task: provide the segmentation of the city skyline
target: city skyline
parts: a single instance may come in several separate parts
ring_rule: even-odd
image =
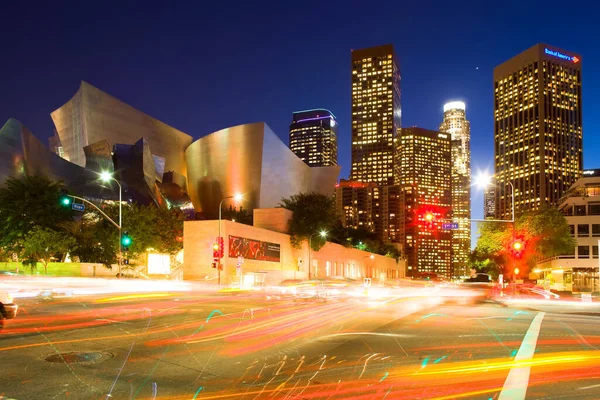
[[[493,173],[493,77],[493,68],[536,43],[545,42],[580,53],[586,65],[584,76],[584,168],[595,168],[592,155],[600,141],[591,134],[600,128],[600,96],[599,55],[595,50],[593,13],[567,11],[579,22],[568,30],[558,30],[542,21],[553,17],[551,10],[527,4],[513,18],[515,28],[501,37],[495,33],[504,26],[506,10],[499,6],[475,5],[460,7],[451,4],[441,5],[432,12],[409,6],[393,5],[388,13],[380,14],[350,6],[320,10],[323,16],[336,21],[332,26],[316,27],[307,34],[301,22],[313,14],[310,6],[293,10],[294,18],[278,18],[290,14],[289,8],[282,5],[268,9],[244,6],[230,10],[218,5],[210,5],[210,19],[200,17],[197,7],[179,11],[145,8],[142,16],[126,9],[117,16],[109,9],[94,9],[94,13],[109,30],[89,30],[78,15],[89,14],[88,5],[81,5],[61,11],[52,8],[29,10],[18,4],[11,4],[13,15],[28,14],[27,35],[7,35],[0,39],[8,53],[21,62],[5,65],[4,94],[0,103],[0,118],[4,121],[13,116],[27,125],[45,144],[52,133],[52,121],[49,114],[74,93],[80,81],[85,80],[140,110],[198,139],[213,131],[237,124],[265,120],[285,142],[289,125],[289,114],[295,110],[319,107],[328,108],[337,116],[339,125],[339,161],[342,178],[349,177],[351,132],[348,53],[353,50],[393,42],[402,68],[403,125],[437,129],[443,104],[452,99],[464,101],[469,109],[472,133],[473,176],[483,169]],[[483,216],[483,190],[472,188],[472,218]],[[217,28],[225,23],[242,27],[250,11],[257,29],[222,32]],[[303,48],[310,42],[312,55],[299,63],[297,58],[281,56],[288,53],[290,47]],[[164,31],[151,32],[144,28],[157,21],[172,34],[166,38]],[[252,80],[240,73],[239,56],[250,66]],[[355,29],[366,20],[379,26],[375,31]],[[429,32],[414,34],[423,23],[435,27]],[[12,19],[7,26],[8,31],[23,32]],[[219,32],[219,40],[209,40],[208,32]],[[215,54],[215,58],[206,64],[204,54]],[[399,27],[396,22],[397,14],[406,19]],[[189,49],[203,47],[201,54]],[[273,37],[273,28],[282,33]],[[536,14],[535,22],[527,16]],[[26,49],[40,49],[36,54]],[[84,49],[98,49],[87,54]],[[178,62],[184,56],[187,63]]]

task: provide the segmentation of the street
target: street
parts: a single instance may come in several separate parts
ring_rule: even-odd
[[[389,294],[384,297],[320,301],[271,298],[260,292],[210,291],[196,289],[182,292],[162,291],[96,294],[77,296],[43,295],[17,299],[21,310],[0,334],[0,354],[3,376],[0,386],[0,398],[21,399],[315,399],[596,399],[600,397],[600,308],[597,303],[584,306],[570,303],[487,303],[463,305],[430,294],[405,296]]]

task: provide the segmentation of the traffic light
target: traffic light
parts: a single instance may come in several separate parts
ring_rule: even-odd
[[[518,238],[514,239],[511,245],[511,250],[513,254],[516,258],[520,258],[522,255],[525,248],[525,244],[523,240]]]
[[[220,252],[219,249],[219,245],[218,243],[214,243],[213,246],[213,258],[218,260]]]
[[[68,195],[68,191],[66,189],[62,189],[61,192],[60,199],[59,201],[61,206],[66,207],[70,207],[73,201],[73,199]]]
[[[514,275],[517,276],[518,276],[519,272],[520,272],[519,268],[515,268],[514,271]]]
[[[223,258],[224,256],[224,241],[223,237],[219,237],[218,241],[219,249],[219,258]]]
[[[216,269],[217,267],[217,262],[213,262],[211,265],[212,268]]]
[[[427,211],[422,214],[421,213],[422,227],[427,230],[431,230],[435,227],[436,218],[435,214],[431,211]]]
[[[132,243],[132,239],[129,235],[128,231],[125,231],[122,233],[121,242],[123,249],[123,251],[129,251],[129,247]]]

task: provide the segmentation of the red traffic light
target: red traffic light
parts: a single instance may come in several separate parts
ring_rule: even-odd
[[[213,246],[213,257],[214,259],[218,259],[219,255],[219,245],[218,243],[214,243]]]
[[[218,246],[219,254],[219,258],[223,258],[224,256],[224,241],[223,237],[219,237],[218,240]]]
[[[525,244],[523,240],[521,239],[514,239],[512,243],[511,244],[511,248],[512,252],[515,257],[521,257],[522,254],[525,248]]]

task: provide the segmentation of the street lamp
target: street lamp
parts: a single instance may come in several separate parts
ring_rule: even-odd
[[[497,185],[498,183],[496,179],[488,174],[480,174],[476,179],[475,184],[480,187],[484,188],[491,185],[491,180],[495,180]],[[515,217],[515,193],[514,186],[512,182],[507,180],[506,182],[511,186],[512,208],[512,218],[510,221],[504,220],[487,220],[485,221],[498,222],[512,222],[514,225]]]
[[[218,229],[219,227],[218,241],[220,248],[222,243],[221,238],[221,231],[222,209],[222,205],[225,200],[233,198],[237,203],[243,199],[243,195],[238,193],[232,196],[228,196],[223,198],[220,202],[219,207],[219,216]],[[221,248],[220,249],[217,262],[218,278],[218,284],[220,287],[221,281],[221,252],[224,250]]]
[[[107,171],[100,172],[100,180],[105,183],[112,181],[116,182],[119,188],[119,221],[118,225],[119,237],[119,257],[118,262],[119,274],[119,278],[121,278],[121,273],[122,251],[122,187],[118,180],[113,177],[111,173]]]
[[[515,191],[514,186],[512,182],[507,180],[506,182],[511,186],[512,208],[512,219],[510,220],[481,220],[484,222],[508,222],[512,223],[513,238],[515,234]],[[498,184],[497,180],[485,172],[484,174],[479,174],[475,181],[476,185],[484,188],[490,185],[492,180],[496,180],[496,185]],[[519,242],[517,246],[518,248],[513,249],[519,251],[520,251],[523,245]],[[501,297],[503,294],[503,289],[501,285]],[[502,280],[502,276],[505,274],[501,274],[500,280]],[[504,267],[502,267],[502,272],[504,272]],[[518,271],[518,268],[515,269]]]
[[[310,235],[309,239],[309,243],[308,266],[308,272],[309,278],[310,280],[311,268],[311,253],[312,237],[317,234],[319,234],[321,237],[326,238],[327,234],[328,233],[324,230],[319,231],[321,232],[316,232]]]

